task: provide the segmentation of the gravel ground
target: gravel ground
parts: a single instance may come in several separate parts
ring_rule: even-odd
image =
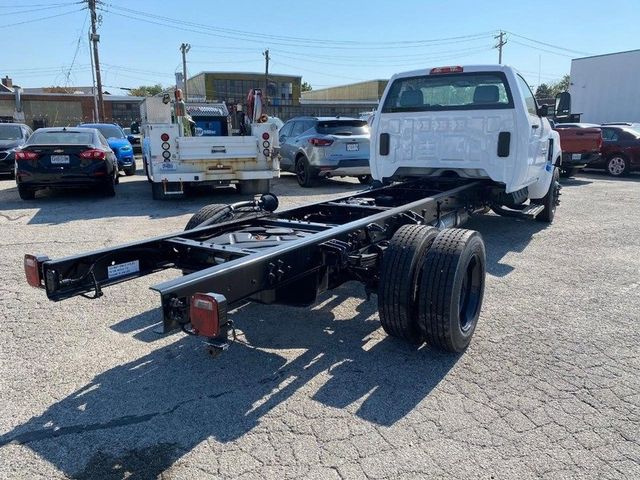
[[[639,324],[640,320],[640,176],[615,181],[600,174],[585,174],[565,183],[561,206],[553,226],[486,215],[467,224],[483,233],[488,250],[488,277],[483,311],[472,345],[461,357],[438,353],[425,346],[417,349],[383,335],[374,301],[366,302],[361,286],[351,283],[325,295],[312,309],[248,305],[232,315],[241,331],[238,343],[218,359],[209,358],[198,339],[178,334],[161,337],[152,331],[160,317],[157,295],[147,287],[178,274],[171,270],[107,289],[105,296],[93,301],[77,298],[58,303],[48,302],[43,292],[28,288],[22,274],[23,253],[45,253],[53,258],[182,229],[192,212],[204,204],[237,200],[232,190],[177,202],[152,202],[148,184],[140,174],[122,180],[116,199],[104,199],[89,193],[44,195],[31,202],[20,201],[13,181],[0,181],[0,234],[2,278],[0,304],[0,478],[127,478],[140,479],[245,478],[374,479],[426,478],[487,479],[640,478]],[[351,181],[330,181],[315,190],[301,190],[292,176],[284,176],[274,187],[284,207],[319,200],[360,186]]]

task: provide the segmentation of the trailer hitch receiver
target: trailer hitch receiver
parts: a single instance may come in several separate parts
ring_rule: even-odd
[[[226,299],[223,295],[214,293],[196,293],[191,297],[190,306],[190,321],[194,334],[211,338],[220,336],[221,326],[227,324],[227,303]]]

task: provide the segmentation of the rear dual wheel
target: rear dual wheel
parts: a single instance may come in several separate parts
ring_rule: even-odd
[[[418,225],[408,225],[400,228],[392,238],[384,254],[381,269],[378,302],[382,327],[389,335],[405,339],[415,344],[425,341],[433,347],[450,352],[461,352],[469,345],[479,317],[484,292],[486,256],[484,242],[478,232],[464,229],[447,229],[439,231],[433,227]]]

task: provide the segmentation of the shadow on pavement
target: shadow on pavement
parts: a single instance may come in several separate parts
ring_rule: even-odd
[[[325,302],[308,316],[308,309],[273,306],[247,305],[234,315],[243,335],[225,354],[214,360],[209,357],[198,338],[182,336],[174,343],[133,361],[113,368],[95,377],[92,382],[51,406],[42,414],[0,436],[0,447],[10,443],[26,445],[66,474],[79,478],[124,478],[124,472],[134,472],[132,478],[155,478],[182,456],[209,437],[221,442],[229,442],[242,436],[259,425],[263,417],[321,374],[329,377],[312,399],[333,408],[352,408],[359,417],[375,424],[392,425],[407,414],[432,391],[460,357],[437,353],[426,347],[419,348],[372,332],[378,329],[375,301],[366,302],[357,296],[362,290],[350,283],[321,298]],[[353,319],[336,319],[331,309],[348,298],[354,301],[361,301]],[[123,331],[143,330],[153,321],[150,314],[118,326]],[[278,349],[297,349],[303,352],[293,359],[277,354]],[[360,407],[349,406],[362,400]]]

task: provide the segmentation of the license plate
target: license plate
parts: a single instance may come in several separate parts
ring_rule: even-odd
[[[68,164],[70,163],[70,159],[68,155],[52,155],[51,158],[51,164]]]
[[[582,158],[582,154],[572,154],[572,160],[581,160]]]
[[[171,171],[176,170],[176,166],[174,163],[168,162],[164,162],[160,164],[160,169],[163,170],[167,170]]]
[[[349,143],[347,144],[346,145],[346,150],[349,151],[359,151],[359,144],[357,143]]]

